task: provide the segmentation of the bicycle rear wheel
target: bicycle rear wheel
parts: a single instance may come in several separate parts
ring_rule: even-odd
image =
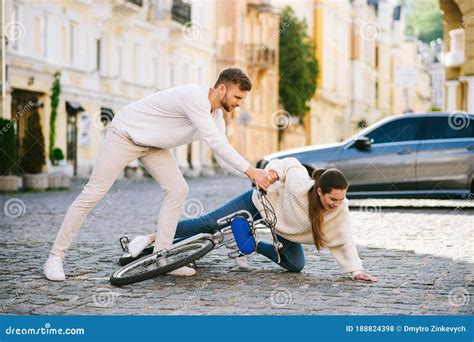
[[[179,247],[173,249],[167,252],[166,256],[163,256],[161,251],[141,258],[123,267],[114,273],[110,279],[111,284],[119,286],[124,285],[131,284],[153,278],[160,275],[170,272],[193,262],[210,252],[214,247],[214,242],[206,238],[201,240],[193,241]]]

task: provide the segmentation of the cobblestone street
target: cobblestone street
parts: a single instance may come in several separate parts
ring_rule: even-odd
[[[117,260],[121,253],[117,240],[124,232],[129,236],[152,232],[162,198],[161,192],[152,179],[136,181],[119,180],[88,219],[88,227],[84,226],[65,259],[66,281],[61,283],[48,282],[42,275],[42,267],[67,209],[87,180],[75,180],[70,191],[0,195],[1,212],[0,229],[0,298],[1,314],[134,315],[179,315],[243,314],[376,315],[381,314],[464,315],[473,314],[474,211],[469,199],[454,201],[448,207],[423,208],[423,200],[411,200],[412,208],[385,207],[383,200],[368,203],[353,201],[351,213],[359,251],[364,267],[380,279],[378,284],[353,281],[340,271],[331,255],[325,249],[319,256],[313,246],[305,246],[306,266],[301,274],[288,273],[260,255],[252,254],[249,260],[251,270],[238,270],[224,248],[213,251],[198,262],[196,276],[188,278],[166,276],[129,286],[115,287],[110,285],[109,277],[118,267]],[[249,188],[248,180],[228,176],[217,176],[210,178],[188,179],[190,190],[187,209],[208,212]]]

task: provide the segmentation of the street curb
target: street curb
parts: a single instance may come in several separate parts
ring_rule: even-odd
[[[349,205],[349,208],[354,209],[369,208],[392,209],[400,209],[423,210],[421,209],[430,210],[470,210],[474,211],[474,206],[454,206],[450,205],[442,206],[427,206],[419,205],[421,206],[409,205],[380,205],[376,206],[372,205],[367,205],[361,204],[363,205]],[[371,211],[367,210],[369,212]]]

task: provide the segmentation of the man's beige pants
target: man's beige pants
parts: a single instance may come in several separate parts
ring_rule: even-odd
[[[182,207],[188,194],[188,186],[183,177],[172,153],[168,150],[136,145],[126,133],[110,127],[100,148],[99,154],[90,178],[83,190],[70,207],[67,212],[50,253],[62,258],[79,231],[82,224],[88,214],[107,193],[122,170],[133,160],[139,159],[149,173],[160,185],[164,193],[164,197],[158,219],[155,246],[155,250],[166,248],[172,244]]]

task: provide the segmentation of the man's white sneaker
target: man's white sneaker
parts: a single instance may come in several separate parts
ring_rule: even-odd
[[[241,257],[237,257],[234,259],[238,267],[244,269],[248,269],[250,268],[246,257],[244,256],[239,256]]]
[[[195,275],[196,272],[195,269],[194,269],[190,267],[185,266],[175,270],[168,273],[166,273],[170,275],[181,276],[191,276]]]
[[[128,244],[128,248],[129,254],[133,257],[137,257],[145,248],[151,244],[147,236],[137,236]]]
[[[46,262],[45,261],[44,268],[44,272],[45,276],[48,280],[57,281],[63,281],[65,280],[65,276],[62,264],[62,258],[58,256],[52,255],[51,254]]]

